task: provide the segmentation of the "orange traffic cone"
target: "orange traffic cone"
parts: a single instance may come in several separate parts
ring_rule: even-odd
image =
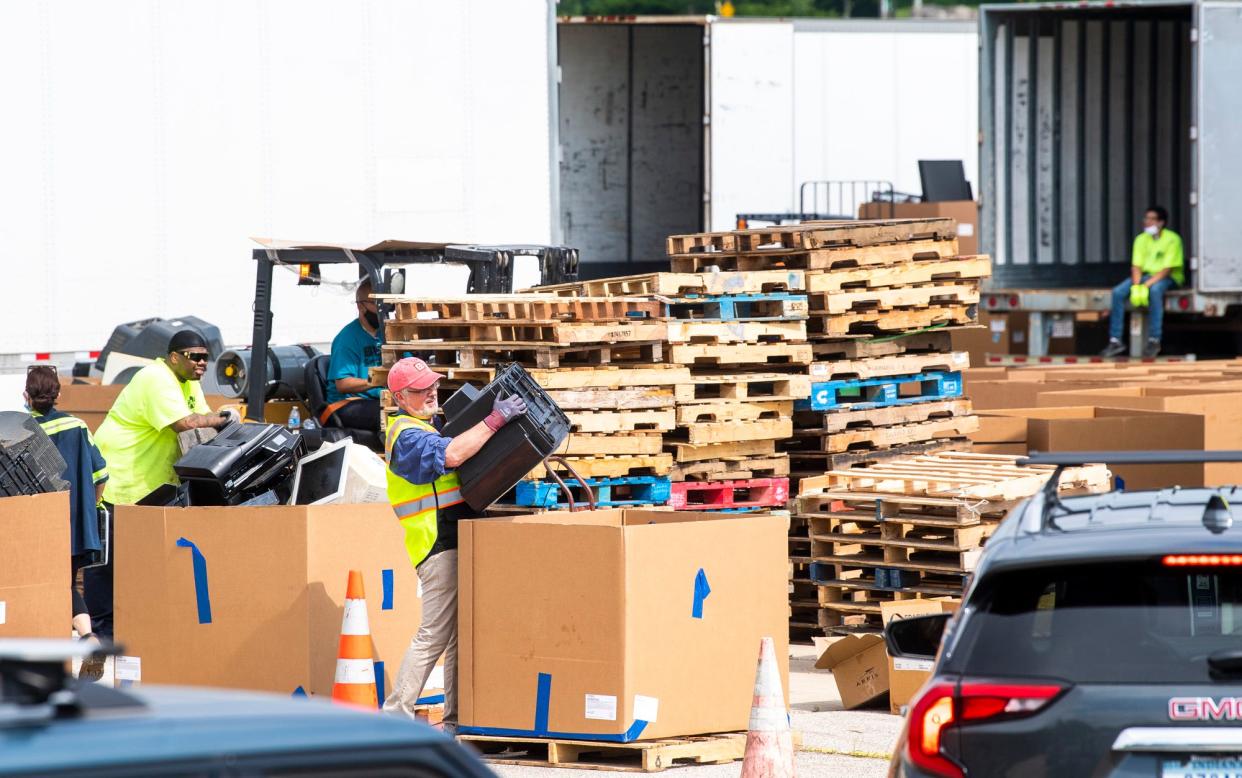
[[[792,738],[772,637],[763,637],[761,643],[742,773],[742,778],[794,778],[794,767]]]
[[[362,575],[359,571],[351,570],[349,574],[332,699],[336,703],[364,708],[373,711],[378,709],[377,693],[367,610]]]

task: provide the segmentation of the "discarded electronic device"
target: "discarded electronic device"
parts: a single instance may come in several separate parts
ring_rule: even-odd
[[[67,465],[58,450],[36,419],[29,414],[15,411],[0,412],[0,496],[17,496],[69,490],[69,484],[62,477]]]
[[[361,503],[386,502],[386,466],[382,459],[367,447],[354,443],[348,438],[323,446],[314,453],[302,458],[298,463],[293,483],[290,504],[303,505],[316,505],[338,503],[354,504]]]
[[[556,403],[520,365],[512,364],[500,369],[493,381],[480,390],[467,383],[444,403],[446,422],[441,433],[451,437],[464,432],[484,419],[492,411],[494,400],[515,394],[527,403],[527,413],[505,426],[484,445],[482,449],[457,469],[462,495],[468,505],[476,511],[483,511],[559,448],[569,435],[570,421]]]
[[[288,497],[288,483],[305,448],[299,433],[280,425],[235,422],[226,427],[212,440],[190,449],[174,466],[174,471],[188,488],[191,505],[234,505],[242,503],[268,490],[275,490],[279,496]]]

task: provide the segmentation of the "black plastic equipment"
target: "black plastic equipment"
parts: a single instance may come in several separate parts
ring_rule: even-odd
[[[296,400],[306,396],[304,367],[313,358],[321,354],[316,348],[303,344],[268,348],[268,368],[266,372],[266,400]],[[232,349],[223,353],[216,362],[215,370],[217,384],[228,396],[241,398],[248,396],[251,358],[251,349]]]
[[[973,200],[972,189],[965,175],[964,166],[962,160],[919,160],[918,164],[923,192],[923,202],[932,202]]]
[[[69,490],[69,484],[61,477],[66,468],[66,464],[55,445],[32,415],[20,412],[0,412],[0,496],[17,496]]]
[[[483,420],[491,412],[495,399],[516,395],[525,400],[528,412],[505,426],[484,445],[482,449],[457,469],[463,498],[474,511],[483,511],[560,447],[569,434],[570,426],[568,418],[555,402],[519,365],[511,364],[502,369],[491,383],[479,391],[467,383],[444,404],[446,423],[441,433],[452,438]]]
[[[232,423],[212,440],[190,449],[174,466],[174,471],[188,487],[192,505],[233,505],[241,503],[269,489],[287,490],[298,460],[306,452],[300,433],[278,425],[245,423]]]
[[[223,341],[218,327],[193,315],[171,319],[154,318],[121,324],[116,327],[95,363],[97,370],[104,370],[109,355],[114,352],[150,359],[167,356],[170,337],[187,328],[198,332],[206,341],[210,359],[217,359],[223,351]]]

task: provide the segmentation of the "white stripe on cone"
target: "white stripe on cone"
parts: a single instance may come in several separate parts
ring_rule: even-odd
[[[342,684],[375,684],[374,662],[370,659],[351,659],[339,658],[337,662],[335,677],[335,683]]]
[[[341,633],[343,635],[370,635],[369,624],[365,599],[347,599],[345,602]]]
[[[792,740],[780,676],[772,639],[764,636],[761,641],[745,756],[741,778],[795,778]]]

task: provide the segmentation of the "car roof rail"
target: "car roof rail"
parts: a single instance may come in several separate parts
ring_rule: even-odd
[[[120,655],[120,647],[94,645],[83,641],[44,639],[15,639],[0,639],[0,727],[15,724],[32,723],[74,713],[80,708],[75,690],[76,681],[71,674],[70,665],[71,660]]]
[[[1066,468],[1097,464],[1122,465],[1185,464],[1242,462],[1242,450],[1220,450],[1214,451],[1194,450],[1102,451],[1045,452],[1032,451],[1028,457],[1017,460],[1020,466],[1053,466],[1054,470],[1042,491],[1032,498],[1031,506],[1039,509],[1034,515],[1028,511],[1029,519],[1024,517],[1024,529],[1028,532],[1041,532],[1050,527],[1057,528],[1051,514],[1054,508],[1063,506],[1059,498],[1058,489],[1060,477]],[[1203,521],[1205,527],[1216,535],[1232,526],[1228,503],[1217,494],[1206,506]]]

